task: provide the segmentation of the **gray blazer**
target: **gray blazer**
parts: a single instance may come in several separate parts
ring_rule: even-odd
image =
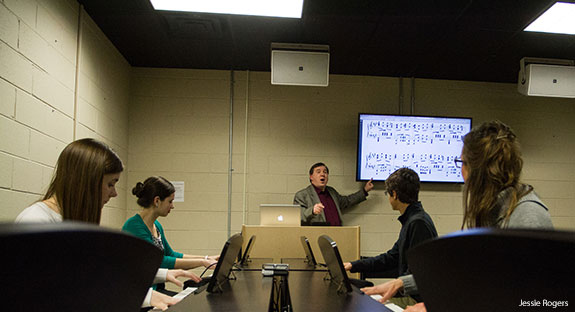
[[[313,222],[326,222],[326,220],[324,212],[318,215],[313,215],[313,206],[316,204],[321,202],[313,185],[310,184],[308,187],[297,192],[294,197],[294,204],[300,205],[302,207],[301,212],[301,217],[302,225],[309,225]],[[366,200],[366,196],[363,189],[362,189],[355,193],[346,196],[342,196],[333,188],[329,186],[325,187],[334,201],[340,218],[343,222],[341,210]]]

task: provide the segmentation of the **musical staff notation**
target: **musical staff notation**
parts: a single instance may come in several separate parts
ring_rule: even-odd
[[[420,175],[420,179],[433,176],[432,180],[454,180],[461,179],[460,169],[455,166],[454,160],[461,152],[463,136],[470,130],[468,125],[443,122],[416,122],[396,121],[364,120],[362,126],[363,139],[362,144],[362,174],[376,178],[381,177],[385,178],[394,171],[402,167],[410,167]]]

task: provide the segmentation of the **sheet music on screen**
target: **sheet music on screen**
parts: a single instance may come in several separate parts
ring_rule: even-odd
[[[384,180],[396,170],[402,167],[408,167],[417,172],[422,182],[449,182],[462,183],[463,179],[459,168],[455,167],[454,158],[460,156],[463,143],[461,138],[471,130],[471,118],[418,116],[411,116],[368,114],[359,114],[359,128],[357,170],[357,180]]]

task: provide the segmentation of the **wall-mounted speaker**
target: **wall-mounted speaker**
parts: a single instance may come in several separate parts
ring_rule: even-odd
[[[552,63],[556,64],[524,64],[530,58],[524,58],[521,62],[521,68],[518,81],[518,91],[523,94],[530,96],[557,97],[570,98],[575,98],[575,67],[573,61],[557,60],[549,60],[535,59],[535,61]]]
[[[313,86],[328,86],[329,82],[329,47],[318,45],[286,44],[278,44],[272,43],[271,60],[271,84],[278,85]]]

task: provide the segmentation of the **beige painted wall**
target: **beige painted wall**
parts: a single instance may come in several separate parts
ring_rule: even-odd
[[[269,72],[235,72],[233,115],[232,233],[240,230],[242,224],[258,224],[260,203],[291,203],[295,192],[309,184],[307,172],[311,164],[322,160],[330,167],[330,184],[344,194],[355,192],[363,185],[355,181],[355,160],[358,113],[398,113],[399,78],[345,76],[331,75],[329,87],[271,86]],[[176,204],[176,209],[166,218],[161,219],[173,246],[178,250],[194,253],[217,252],[227,235],[227,204],[230,91],[230,71],[155,69],[135,68],[133,72],[131,106],[128,184],[132,186],[151,175],[160,174],[172,181],[185,181],[185,202]],[[550,207],[555,225],[559,228],[575,229],[575,211],[568,205],[575,197],[575,163],[571,155],[575,150],[575,144],[572,139],[575,134],[575,100],[525,97],[517,93],[515,84],[506,84],[415,79],[415,115],[473,116],[475,126],[486,120],[497,118],[511,125],[516,131],[522,143],[525,161],[524,180],[534,185],[539,194]],[[344,215],[344,223],[361,225],[363,255],[377,254],[390,248],[396,239],[400,228],[397,212],[391,210],[380,183],[366,201],[353,208]],[[461,185],[423,184],[420,196],[425,208],[432,216],[441,235],[461,228]],[[410,113],[411,80],[404,80],[404,113]],[[129,216],[139,209],[132,199],[128,204]]]
[[[29,0],[23,1],[5,0],[0,3],[0,207],[0,221],[11,221],[26,207],[41,197],[50,181],[57,158],[63,148],[73,140],[85,137],[92,137],[105,141],[127,162],[128,137],[127,133],[130,71],[130,66],[111,44],[85,12],[80,15],[79,3],[72,0]],[[119,196],[105,206],[101,224],[118,228],[125,220],[126,180],[122,178],[118,185]]]

